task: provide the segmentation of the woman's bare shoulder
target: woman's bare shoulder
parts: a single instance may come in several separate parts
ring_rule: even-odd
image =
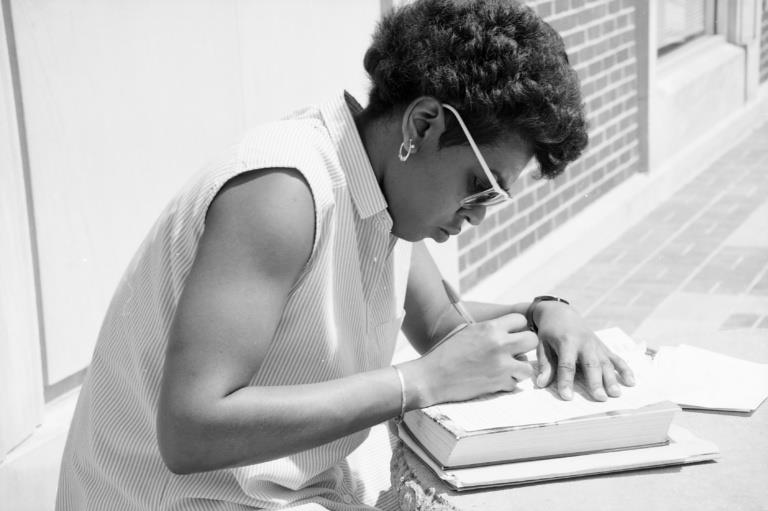
[[[230,180],[222,187],[209,208],[201,248],[218,253],[227,252],[226,259],[239,252],[260,266],[267,265],[270,272],[281,269],[289,273],[299,272],[310,257],[315,233],[315,210],[311,189],[299,170],[288,168],[270,168],[251,171],[241,174]],[[209,242],[213,242],[216,246],[211,247]]]

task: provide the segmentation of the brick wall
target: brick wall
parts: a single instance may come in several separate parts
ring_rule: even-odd
[[[760,75],[760,83],[768,81],[768,1],[763,0],[762,26],[761,43]]]
[[[570,59],[581,79],[583,95],[588,114],[590,143],[583,156],[554,181],[526,179],[516,185],[515,199],[502,206],[489,210],[486,221],[477,228],[467,230],[458,237],[460,288],[465,291],[496,271],[614,187],[638,171],[638,146],[637,65],[635,55],[635,12],[632,0],[531,0],[526,3],[533,8],[563,36]]]

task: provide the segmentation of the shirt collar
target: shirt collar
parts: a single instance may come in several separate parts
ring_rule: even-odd
[[[340,162],[348,183],[349,190],[358,213],[361,218],[367,218],[383,212],[382,218],[391,230],[392,223],[390,215],[386,210],[387,204],[377,180],[354,121],[353,114],[362,111],[362,108],[352,95],[345,91],[328,102],[320,106],[320,111],[330,136],[337,150]]]

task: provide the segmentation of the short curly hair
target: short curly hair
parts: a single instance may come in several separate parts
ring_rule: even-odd
[[[531,144],[543,176],[553,178],[562,172],[568,163],[578,158],[588,141],[587,129],[578,76],[569,64],[562,38],[529,7],[507,0],[418,0],[391,12],[380,21],[364,59],[364,66],[372,82],[365,114],[376,119],[405,106],[419,96],[430,95],[458,109],[478,144],[492,145],[500,142],[504,135],[515,132]],[[453,116],[446,116],[447,127],[439,142],[440,147],[467,144],[467,140]]]

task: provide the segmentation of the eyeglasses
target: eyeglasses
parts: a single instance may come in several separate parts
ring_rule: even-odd
[[[469,195],[459,202],[462,208],[470,208],[482,206],[486,207],[499,204],[512,198],[508,192],[501,187],[493,175],[465,124],[463,120],[456,109],[447,104],[441,105],[446,108],[454,114],[479,162],[487,178],[491,185],[488,189]]]

